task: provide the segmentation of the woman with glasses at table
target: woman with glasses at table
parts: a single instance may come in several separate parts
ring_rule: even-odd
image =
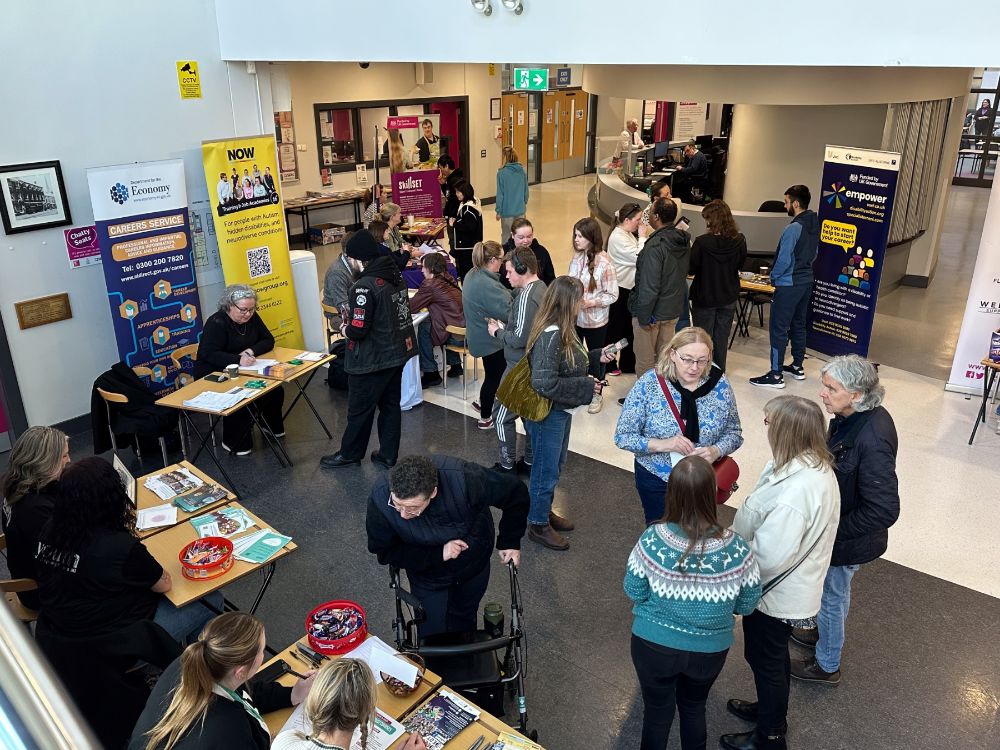
[[[257,294],[249,285],[234,284],[226,287],[218,305],[219,309],[205,321],[194,365],[194,377],[200,378],[234,364],[244,367],[253,367],[257,357],[275,349],[275,339],[257,313]],[[276,439],[285,435],[282,412],[284,395],[283,386],[279,385],[261,396],[248,406],[237,410],[222,420],[222,447],[238,456],[249,455],[253,445],[251,408],[256,409],[263,421],[263,425]]]
[[[731,385],[720,369],[712,363],[713,343],[708,333],[701,328],[689,327],[676,334],[662,351],[653,369],[640,376],[626,398],[615,432],[616,446],[635,453],[635,481],[647,525],[658,521],[664,514],[665,494],[672,466],[684,456],[697,455],[713,463],[737,450],[743,441],[740,419]],[[680,424],[670,404],[671,399],[680,417]]]

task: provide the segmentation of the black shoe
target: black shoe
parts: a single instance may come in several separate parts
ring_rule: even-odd
[[[532,465],[528,463],[522,458],[517,460],[515,464],[515,468],[518,474],[524,476],[530,476],[532,467]]]
[[[804,369],[801,365],[796,365],[784,365],[781,372],[790,374],[795,380],[806,380],[806,375]]]
[[[320,459],[320,465],[324,468],[341,468],[354,465],[360,465],[360,459],[349,459],[345,457],[339,452],[335,454],[324,456]]]
[[[727,710],[736,717],[751,723],[756,723],[758,716],[758,703],[739,699],[728,699],[726,706]]]
[[[421,382],[422,388],[427,388],[441,384],[443,380],[439,372],[435,371],[422,373]]]
[[[770,371],[760,377],[750,378],[749,382],[754,386],[781,389],[785,388],[782,373]]]
[[[463,373],[463,366],[459,364],[460,365],[453,365],[448,368],[447,373],[447,377],[461,377]]]
[[[803,662],[801,661],[792,661],[791,666],[791,676],[796,679],[802,681],[829,685],[833,686],[839,684],[841,680],[841,673],[839,669],[833,672],[826,672],[822,667],[821,668],[813,657]]]
[[[493,470],[503,474],[510,474],[515,472],[515,466],[507,467],[499,462],[496,462],[491,468]]]
[[[787,750],[787,745],[784,733],[759,733],[756,729],[748,732],[722,735],[719,741],[720,748],[724,750]]]
[[[396,460],[389,460],[384,457],[377,451],[373,451],[370,456],[371,462],[385,469],[390,469],[396,465]]]
[[[798,645],[807,649],[815,649],[818,639],[818,631],[816,628],[808,629],[796,628],[792,630],[791,640]]]

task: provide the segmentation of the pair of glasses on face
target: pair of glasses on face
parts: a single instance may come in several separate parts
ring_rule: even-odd
[[[677,356],[681,363],[686,367],[690,367],[695,365],[700,368],[708,364],[710,360],[706,358],[694,359],[685,355],[678,355]]]
[[[245,307],[241,307],[238,305],[234,305],[234,307],[240,314],[247,315],[252,315],[256,310],[256,306]]]
[[[399,504],[391,494],[387,504],[402,515],[419,516],[422,512],[425,505],[423,502],[416,505],[405,505]]]

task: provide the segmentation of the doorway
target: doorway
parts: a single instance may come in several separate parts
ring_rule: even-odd
[[[589,96],[580,89],[545,92],[541,97],[540,132],[541,172],[540,179],[544,182],[582,175],[586,166],[586,152],[589,103]]]
[[[27,423],[4,325],[2,315],[0,315],[0,455],[4,454],[9,451],[17,435],[24,431],[27,427]]]
[[[976,71],[967,101],[963,131],[956,160],[952,184],[957,185],[991,188],[1000,151],[1000,125],[997,121],[998,96],[1000,92],[1000,68],[984,68]]]

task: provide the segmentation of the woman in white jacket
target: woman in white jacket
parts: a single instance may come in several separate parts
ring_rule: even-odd
[[[733,530],[748,541],[760,567],[763,595],[755,611],[743,619],[745,658],[753,671],[758,701],[728,700],[727,709],[739,718],[756,723],[756,729],[743,733],[722,735],[719,745],[726,750],[785,750],[790,672],[788,643],[793,627],[807,627],[819,611],[824,581],[830,560],[839,520],[840,495],[833,468],[833,458],[827,448],[824,416],[818,404],[798,396],[780,396],[765,404],[764,419],[773,458],[766,466],[756,487],[735,515]]]
[[[642,210],[638,203],[627,203],[616,212],[615,217],[617,222],[608,239],[607,252],[613,263],[617,278],[620,295],[610,307],[607,340],[612,343],[624,338],[628,340],[630,346],[619,353],[618,364],[608,374],[612,375],[635,374],[635,357],[632,347],[634,336],[628,304],[630,293],[635,283],[635,271],[637,258],[644,244],[650,230],[649,226],[641,224]]]

